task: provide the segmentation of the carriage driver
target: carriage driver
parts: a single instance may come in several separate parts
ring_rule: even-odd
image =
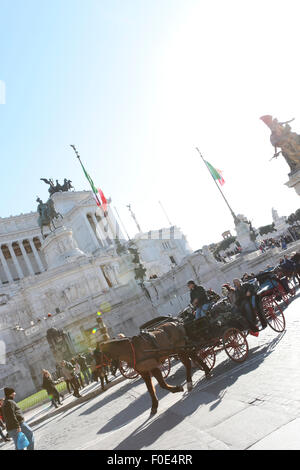
[[[210,304],[208,297],[204,288],[200,285],[199,286],[195,284],[195,282],[191,280],[187,284],[188,287],[191,292],[190,293],[190,302],[196,309],[195,315],[195,319],[197,319],[205,316],[206,312],[209,308]]]

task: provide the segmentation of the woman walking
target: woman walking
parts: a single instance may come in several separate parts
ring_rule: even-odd
[[[58,382],[56,382],[53,380],[49,371],[43,369],[42,371],[43,375],[43,382],[42,386],[45,390],[46,388],[47,393],[50,398],[52,403],[55,408],[58,408],[58,404],[61,405],[60,396],[58,391],[55,386]]]

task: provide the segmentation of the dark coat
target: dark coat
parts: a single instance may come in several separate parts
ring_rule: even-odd
[[[42,386],[45,390],[46,389],[48,395],[51,395],[57,393],[57,390],[55,386],[55,382],[49,377],[44,376],[43,378],[43,382]]]
[[[205,289],[201,286],[197,286],[197,285],[191,290],[190,295],[190,301],[193,305],[194,300],[198,299],[198,305],[196,306],[200,307],[205,304],[209,302],[208,299]]]
[[[242,304],[245,300],[250,300],[251,298],[246,295],[249,290],[252,296],[254,293],[255,295],[256,289],[251,283],[243,283],[240,288],[237,289],[236,287],[235,292],[235,304],[238,306]]]
[[[18,405],[11,399],[7,399],[7,397],[4,401],[2,408],[4,421],[5,421],[7,431],[14,430],[18,428],[23,421],[24,423],[24,417],[22,412]]]

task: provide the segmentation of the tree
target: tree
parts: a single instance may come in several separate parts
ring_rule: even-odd
[[[275,223],[274,222],[272,224],[266,225],[261,227],[260,226],[258,230],[261,236],[262,235],[263,235],[276,231],[275,227]]]
[[[295,213],[290,214],[287,219],[287,222],[291,225],[296,224],[294,223],[298,224],[297,223],[300,219],[300,209],[297,209],[295,212]]]

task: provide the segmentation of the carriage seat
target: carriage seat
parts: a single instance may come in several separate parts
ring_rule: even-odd
[[[274,280],[267,280],[261,285],[257,293],[258,296],[262,297],[268,295],[272,295],[273,291],[274,288],[278,286],[278,282]]]

